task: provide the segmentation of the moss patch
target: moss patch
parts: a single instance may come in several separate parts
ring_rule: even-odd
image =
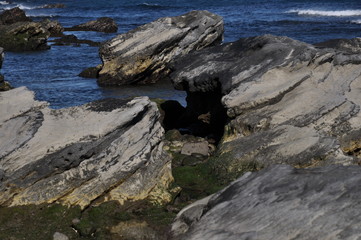
[[[5,240],[18,240],[22,239],[26,240],[53,239],[53,234],[56,232],[60,232],[66,235],[71,239],[76,239],[78,235],[72,228],[72,220],[79,217],[81,212],[79,207],[74,207],[70,208],[60,205],[47,205],[43,204],[37,206],[33,205],[4,208],[0,208],[0,239]]]
[[[224,185],[220,183],[214,174],[209,163],[205,162],[194,166],[180,166],[173,168],[173,174],[176,184],[182,188],[182,197],[189,200],[196,200],[205,197],[218,191],[224,187]],[[177,153],[177,159],[182,158],[183,155]]]

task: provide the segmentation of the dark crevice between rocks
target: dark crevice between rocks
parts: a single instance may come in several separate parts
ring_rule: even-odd
[[[166,131],[173,129],[178,129],[183,134],[187,134],[208,139],[213,139],[216,144],[223,137],[224,127],[229,120],[225,109],[221,102],[222,94],[220,85],[215,90],[208,92],[193,92],[187,91],[186,101],[188,106],[184,107],[178,102],[173,100],[166,101],[159,105],[164,112],[163,125]]]

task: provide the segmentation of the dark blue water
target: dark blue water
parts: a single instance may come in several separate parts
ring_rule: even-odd
[[[311,0],[232,0],[228,1],[216,0],[175,0],[171,1],[143,0],[128,1],[122,0],[110,0],[106,1],[92,0],[63,0],[52,2],[44,0],[13,1],[9,3],[0,0],[0,8],[4,9],[18,6],[26,11],[27,15],[36,20],[47,18],[57,20],[65,27],[70,27],[87,21],[106,16],[114,18],[118,24],[120,34],[161,17],[180,15],[192,10],[208,10],[222,16],[225,22],[225,42],[234,41],[240,38],[265,34],[282,35],[310,43],[314,43],[336,38],[348,38],[361,37],[361,0],[355,0]],[[100,61],[97,48],[84,45],[80,47],[66,46],[52,46],[51,50],[33,53],[6,53],[6,57],[2,71],[8,81],[14,86],[26,86],[36,92],[37,99],[49,101],[52,107],[57,108],[78,105],[105,97],[124,97],[144,95],[169,99],[175,99],[180,101],[184,104],[185,93],[174,91],[171,85],[166,83],[140,87],[104,88],[98,87],[94,79],[84,79],[77,76],[84,68],[97,65]],[[70,32],[82,39],[89,39],[95,41],[104,41],[117,35],[92,32]],[[68,7],[61,9],[45,9],[41,6],[50,3],[63,3]]]

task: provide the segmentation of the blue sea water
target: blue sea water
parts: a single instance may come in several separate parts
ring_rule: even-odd
[[[65,0],[53,1],[39,0],[11,1],[0,1],[0,9],[7,9],[17,6],[25,10],[27,15],[31,17],[36,21],[48,18],[59,21],[64,27],[68,27],[101,17],[107,16],[115,19],[119,27],[118,34],[126,32],[138,26],[149,22],[161,17],[180,15],[192,10],[207,10],[223,16],[225,24],[225,42],[235,41],[240,38],[265,34],[282,35],[310,43],[314,43],[336,38],[348,38],[361,37],[361,0],[251,0],[175,0],[171,1],[151,0],[135,0],[131,1],[119,0],[98,1],[100,0]],[[38,52],[18,53],[6,53],[5,61],[1,70],[7,80],[15,87],[25,86],[34,91],[38,100],[44,100],[50,102],[52,108],[58,108],[72,106],[107,97],[118,97],[123,98],[142,95],[178,100],[184,105],[185,92],[174,91],[170,83],[164,83],[147,86],[137,86],[114,88],[106,88],[98,87],[95,79],[84,79],[77,76],[84,68],[101,64],[97,48],[83,45],[79,47],[71,46],[53,46],[50,50]],[[81,39],[89,39],[95,41],[103,41],[113,37],[117,34],[110,34],[91,32],[68,32],[76,35]],[[44,4],[61,3],[65,4],[67,8],[51,9],[43,8]]]

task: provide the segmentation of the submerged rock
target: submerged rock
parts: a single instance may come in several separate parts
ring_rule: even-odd
[[[170,61],[176,57],[184,55],[192,51],[201,49],[207,46],[218,43],[222,40],[223,34],[223,21],[221,17],[206,11],[193,11],[180,16],[161,18],[155,21],[139,27],[124,34],[119,35],[111,40],[104,43],[100,48],[100,54],[103,63],[103,67],[99,74],[98,83],[103,86],[110,85],[120,85],[136,83],[153,83],[168,77],[169,69],[167,65]]]
[[[215,162],[215,171],[228,181],[235,179],[242,171],[244,164],[251,164],[258,168],[278,163],[284,163],[300,167],[318,166],[337,163],[346,164],[353,164],[359,161],[355,153],[360,146],[360,135],[356,137],[361,125],[360,101],[359,97],[361,86],[361,56],[334,49],[320,49],[308,44],[285,37],[267,35],[241,39],[239,41],[198,51],[177,60],[173,65],[172,80],[176,88],[188,92],[188,103],[193,106],[191,110],[199,114],[197,107],[215,98],[206,98],[207,94],[218,90],[222,96],[219,101],[225,108],[229,123],[226,127],[218,153],[219,157]],[[354,144],[352,148],[342,148],[340,139],[352,134]],[[202,96],[206,97],[189,98],[195,95]]]
[[[361,168],[357,166],[333,166],[311,169],[295,169],[289,166],[277,165],[256,173],[248,173],[221,191],[186,208],[179,213],[172,229],[174,234],[179,237],[175,239],[199,240],[203,239],[216,240],[220,239],[235,240],[250,239],[264,240],[273,239],[355,239],[361,235],[360,223],[361,216],[358,210],[361,204],[360,200],[361,194],[359,183],[361,179]]]
[[[3,75],[1,73],[0,75],[0,91],[7,91],[13,88],[11,86],[8,82],[6,82]],[[4,49],[0,47],[0,67],[1,69],[4,58]],[[1,171],[0,173],[0,179],[1,177]]]
[[[139,97],[129,101],[113,99],[103,100],[71,108],[55,110],[47,108],[47,103],[34,101],[34,93],[29,91],[25,88],[17,88],[0,94],[0,206],[10,206],[58,202],[62,204],[86,207],[94,201],[100,202],[114,200],[123,203],[129,201],[147,199],[154,202],[161,203],[171,201],[171,196],[167,189],[172,180],[170,156],[164,152],[162,140],[164,131],[158,120],[159,114],[156,104],[151,102],[147,97]]]
[[[52,4],[47,4],[42,7],[43,8],[65,8],[66,7],[65,4],[59,3],[56,3]]]
[[[18,22],[31,22],[31,19],[27,17],[24,11],[17,7],[7,10],[3,11],[0,15],[0,24],[5,25],[9,25]]]
[[[114,33],[118,31],[118,27],[116,23],[112,18],[106,17],[102,17],[95,20],[94,20],[78,25],[65,29],[68,31],[93,31],[110,33]]]
[[[26,51],[43,50],[51,48],[47,44],[47,40],[50,35],[49,31],[43,27],[41,23],[29,22],[20,22],[9,25],[0,25],[0,45],[7,51]]]
[[[69,45],[75,46],[79,46],[82,44],[86,44],[90,46],[96,47],[100,45],[100,43],[89,40],[79,39],[74,35],[64,35],[60,38],[55,39],[48,41],[53,43],[53,45],[64,46],[71,46]]]

